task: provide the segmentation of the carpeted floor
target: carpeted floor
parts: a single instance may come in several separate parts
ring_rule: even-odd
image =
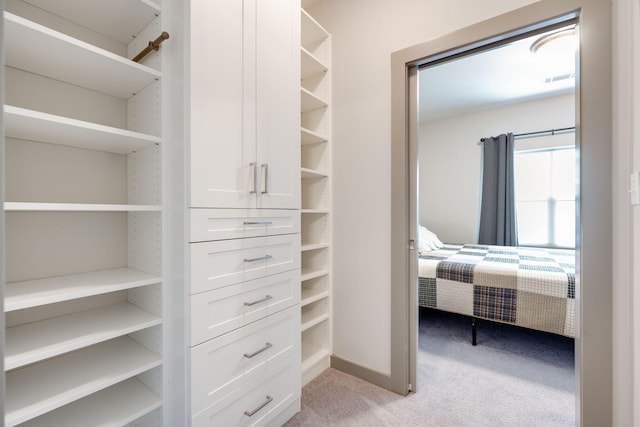
[[[418,363],[418,392],[403,397],[336,370],[329,369],[305,386],[302,392],[302,411],[287,423],[286,427],[303,426],[447,426],[516,426],[520,427],[575,426],[574,340],[568,338],[489,322],[479,322],[478,327],[478,346],[474,347],[470,345],[470,320],[466,317],[437,311],[420,309],[420,347]]]

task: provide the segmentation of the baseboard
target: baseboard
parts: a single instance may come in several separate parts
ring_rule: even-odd
[[[354,363],[350,361],[340,358],[332,354],[331,359],[331,367],[351,375],[388,390],[391,390],[391,380],[390,376]]]

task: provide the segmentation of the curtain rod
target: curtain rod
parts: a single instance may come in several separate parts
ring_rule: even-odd
[[[514,138],[524,138],[548,134],[551,136],[558,134],[570,132],[575,130],[575,126],[573,127],[569,127],[554,129],[544,130],[518,134],[514,134]],[[481,138],[479,142],[484,142],[487,138]]]
[[[564,133],[568,132],[575,131],[575,127],[566,127],[564,128],[552,129],[540,131],[531,132],[518,134],[514,134],[514,138],[527,137],[540,135],[545,134],[549,134],[552,136],[558,133]]]

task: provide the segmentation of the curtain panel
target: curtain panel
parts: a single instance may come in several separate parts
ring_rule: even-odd
[[[478,244],[518,246],[514,183],[514,137],[512,133],[482,139],[483,147],[482,190]]]

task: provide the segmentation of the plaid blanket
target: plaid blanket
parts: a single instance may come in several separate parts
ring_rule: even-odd
[[[419,255],[419,305],[548,332],[575,337],[575,251],[550,249],[480,245],[454,245],[448,244],[440,249]]]

